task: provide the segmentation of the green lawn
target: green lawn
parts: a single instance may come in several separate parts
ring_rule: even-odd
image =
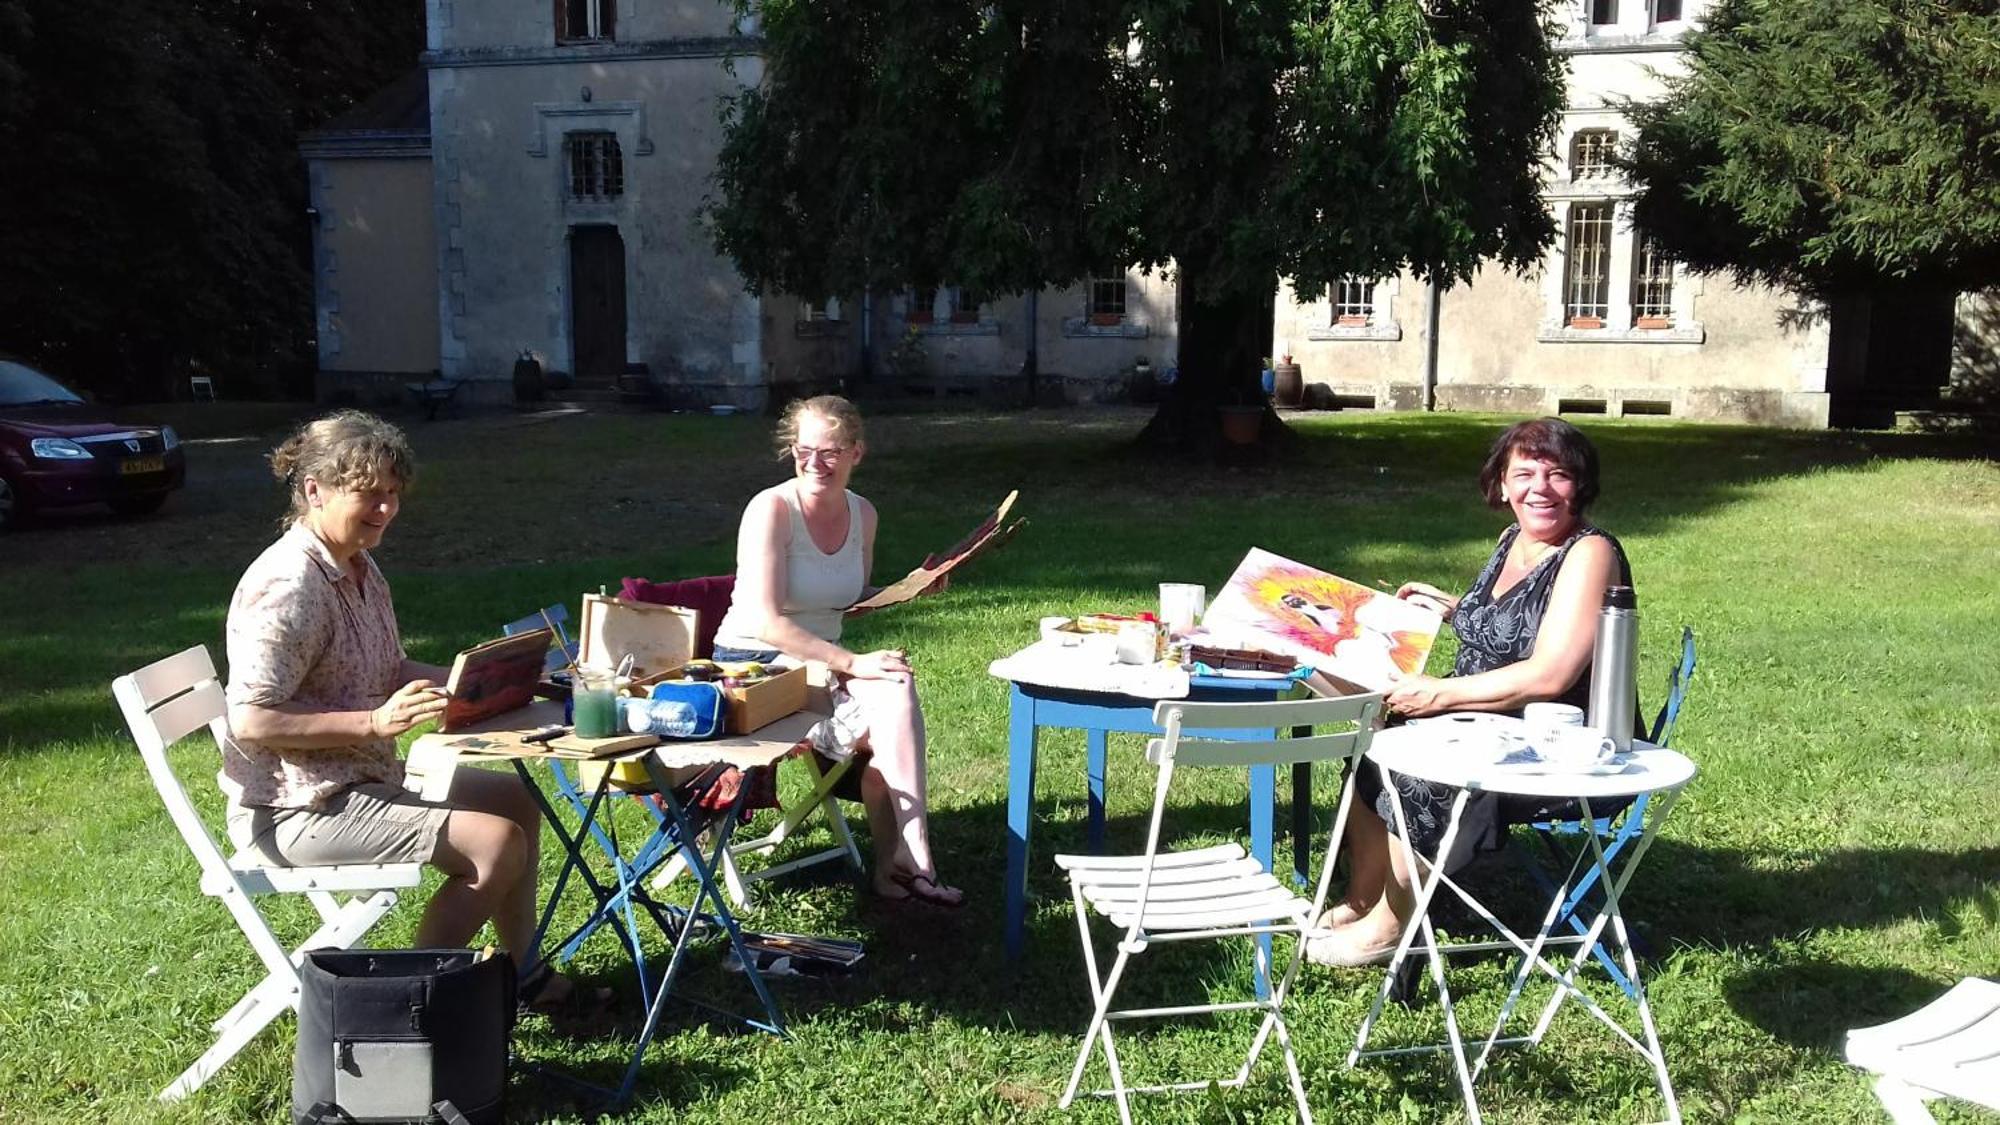
[[[2000,791],[1999,470],[1975,447],[1937,438],[1590,421],[1606,470],[1596,520],[1625,542],[1641,596],[1645,703],[1654,704],[1682,623],[1698,631],[1701,664],[1676,741],[1703,766],[1630,894],[1672,1072],[1689,1120],[1879,1120],[1864,1079],[1837,1061],[1840,1030],[1901,1014],[1962,975],[2000,972],[1994,792]],[[1044,739],[1029,959],[1012,969],[999,956],[1006,706],[986,663],[1028,641],[1045,613],[1145,608],[1163,579],[1219,583],[1253,544],[1365,581],[1418,578],[1462,590],[1502,525],[1472,484],[1499,417],[1326,415],[1296,421],[1302,440],[1280,466],[1197,473],[1132,457],[1122,446],[1144,416],[1120,412],[883,417],[857,484],[881,509],[880,570],[888,576],[952,539],[1011,487],[1030,526],[941,596],[858,622],[853,642],[907,646],[922,673],[932,738],[934,827],[944,871],[972,900],[954,915],[876,904],[831,874],[778,882],[753,924],[858,937],[869,945],[863,972],[844,982],[779,981],[793,1037],[741,1036],[676,1015],[649,1056],[629,1121],[1115,1121],[1106,1103],[1054,1108],[1089,1007],[1067,898],[1047,856],[1082,841],[1081,737]],[[259,974],[222,907],[196,893],[193,865],[154,797],[109,697],[112,676],[194,643],[220,650],[224,606],[237,575],[272,533],[281,502],[259,459],[283,419],[275,411],[189,412],[190,487],[153,520],[65,517],[0,537],[0,1121],[284,1121],[293,1030],[283,1020],[188,1103],[162,1109],[150,1097],[208,1044],[207,1027]],[[381,553],[413,655],[438,661],[523,612],[634,573],[665,579],[727,570],[741,503],[777,476],[762,419],[608,416],[411,423],[421,478]],[[1309,975],[1293,1023],[1315,1108],[1326,1120],[1462,1120],[1449,1065],[1436,1057],[1341,1065],[1377,978],[1354,971]],[[1653,1120],[1661,1111],[1644,1066],[1573,1006],[1539,1051],[1504,1055],[1478,1087],[1490,1120]],[[1231,1065],[1247,1020],[1130,1034],[1121,1053],[1134,1077],[1205,1077]],[[1246,1091],[1143,1101],[1147,1121],[1289,1121],[1290,1100],[1272,1059]],[[1181,949],[1133,980],[1134,997],[1240,990],[1247,955]],[[539,1019],[522,1025],[523,1056],[607,1079],[617,1072],[620,1037],[563,1035]],[[1136,741],[1113,741],[1112,843],[1132,846],[1150,793]],[[1497,1013],[1505,964],[1483,960],[1455,975],[1471,1027]],[[1241,779],[1223,777],[1192,793],[1191,821],[1210,833],[1237,821]],[[525,1076],[516,1083],[518,1119],[581,1119],[561,1088]],[[1380,1042],[1431,1042],[1443,1033],[1435,1013],[1390,1008]],[[213,750],[190,741],[176,756],[190,787],[217,813]],[[748,999],[707,949],[691,982],[714,997]],[[628,982],[609,936],[584,950],[584,974]],[[377,937],[405,941],[418,912],[405,903]]]

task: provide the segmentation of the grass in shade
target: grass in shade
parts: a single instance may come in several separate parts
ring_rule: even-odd
[[[1656,698],[1682,623],[1697,630],[1701,665],[1676,740],[1703,768],[1629,892],[1667,1057],[1689,1120],[1875,1120],[1865,1079],[1837,1061],[1839,1032],[1913,1009],[1960,976],[2000,972],[1994,793],[2000,791],[1999,472],[1978,448],[1938,438],[1591,421],[1606,472],[1595,520],[1627,546],[1642,602],[1642,690]],[[786,1039],[737,1034],[675,1010],[644,1064],[639,1097],[621,1121],[1113,1121],[1108,1103],[1055,1109],[1089,1006],[1069,903],[1047,855],[1083,843],[1082,739],[1044,737],[1029,957],[1011,968],[999,953],[1007,697],[986,664],[1028,641],[1043,614],[1146,609],[1165,580],[1218,584],[1253,544],[1362,580],[1466,586],[1504,522],[1480,503],[1472,478],[1503,418],[1448,415],[1302,417],[1297,446],[1276,466],[1203,472],[1134,457],[1126,444],[1144,416],[1116,412],[880,417],[856,484],[881,510],[878,579],[951,542],[1011,487],[1030,526],[942,595],[854,623],[853,645],[908,647],[921,671],[931,735],[933,829],[945,876],[969,893],[963,911],[923,912],[873,901],[827,869],[769,884],[752,924],[862,939],[869,956],[851,979],[777,982],[794,1033]],[[260,460],[288,419],[280,409],[188,410],[190,485],[159,517],[130,523],[87,514],[49,519],[0,540],[0,1121],[285,1121],[293,1024],[281,1020],[192,1100],[163,1108],[151,1096],[209,1043],[207,1027],[260,974],[220,905],[197,894],[194,867],[147,782],[107,690],[113,676],[195,643],[220,651],[224,609],[237,575],[273,533],[281,499]],[[662,579],[727,571],[741,504],[782,473],[760,419],[593,415],[412,423],[421,475],[380,553],[412,655],[439,662],[524,612],[636,574]],[[1342,1062],[1377,978],[1356,970],[1307,975],[1293,1021],[1314,1107],[1324,1120],[1459,1121],[1456,1086],[1442,1058],[1390,1059],[1349,1071]],[[1503,1054],[1478,1087],[1490,1121],[1652,1120],[1662,1113],[1645,1066],[1573,1006],[1538,1051]],[[573,1039],[538,1019],[522,1025],[521,1057],[609,1080],[637,1013],[629,969],[608,934],[583,949],[578,971],[623,990],[614,1032]],[[1128,1034],[1122,1053],[1135,1080],[1203,1078],[1233,1065],[1249,1019],[1225,1017]],[[1149,957],[1131,998],[1232,998],[1248,978],[1245,952],[1186,949]],[[1289,1096],[1272,1059],[1246,1090],[1142,1101],[1147,1121],[1289,1121]],[[1136,739],[1113,737],[1110,844],[1135,848],[1151,789]],[[1187,792],[1191,822],[1216,833],[1238,822],[1243,780],[1222,774]],[[1469,1027],[1497,1014],[1507,965],[1472,961],[1455,976]],[[515,1080],[516,1120],[583,1120],[564,1088],[524,1074]],[[189,741],[174,756],[189,786],[219,823],[213,748]],[[690,988],[740,1005],[749,993],[709,946],[693,962]],[[1443,1037],[1435,1011],[1391,1009],[1381,1036],[1409,1044]],[[1504,863],[1489,872],[1505,909],[1534,911]],[[380,944],[407,942],[418,911],[407,902],[376,933]],[[275,906],[288,934],[303,934],[303,903]],[[1336,785],[1319,786],[1323,821]]]

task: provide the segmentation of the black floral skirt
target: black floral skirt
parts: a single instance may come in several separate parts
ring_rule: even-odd
[[[1557,799],[1474,792],[1469,796],[1449,855],[1442,861],[1446,874],[1456,874],[1480,855],[1503,848],[1510,825],[1546,820],[1575,819],[1581,815],[1581,806],[1575,799]],[[1452,805],[1461,791],[1458,787],[1397,773],[1394,788],[1401,800],[1413,847],[1433,863],[1450,821]],[[1374,810],[1392,835],[1398,834],[1398,822],[1380,769],[1373,762],[1364,762],[1356,779],[1356,799]],[[1592,803],[1592,813],[1599,817],[1610,816],[1630,803],[1630,797]]]

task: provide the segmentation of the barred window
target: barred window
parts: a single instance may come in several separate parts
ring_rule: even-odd
[[[1601,327],[1609,311],[1609,265],[1613,207],[1608,203],[1577,203],[1571,206],[1565,244],[1565,322],[1572,327]]]
[[[1088,315],[1094,318],[1121,318],[1126,315],[1127,295],[1127,280],[1123,271],[1108,271],[1090,278],[1088,284]]]
[[[1588,129],[1577,132],[1571,144],[1571,174],[1573,179],[1580,179],[1609,176],[1615,172],[1612,162],[1618,139],[1617,131],[1606,129]]]
[[[577,200],[605,201],[621,196],[624,188],[622,154],[616,134],[609,132],[572,132],[565,137],[570,175],[570,196]]]
[[[1375,313],[1374,298],[1375,283],[1373,279],[1349,277],[1338,280],[1332,288],[1332,301],[1334,322],[1335,326],[1365,324],[1371,323]]]
[[[1633,297],[1634,315],[1639,327],[1671,327],[1673,316],[1674,261],[1653,237],[1641,235],[1637,240],[1634,262]]]

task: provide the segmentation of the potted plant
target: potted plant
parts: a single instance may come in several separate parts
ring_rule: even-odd
[[[1241,387],[1233,390],[1218,409],[1221,430],[1224,441],[1232,445],[1252,445],[1257,443],[1261,433],[1263,418],[1267,405],[1265,398],[1250,387]],[[1271,373],[1267,368],[1264,374],[1268,377]]]
[[[1643,315],[1636,318],[1634,326],[1640,329],[1651,330],[1667,329],[1672,327],[1671,318],[1666,316]]]
[[[1090,325],[1101,327],[1114,327],[1122,324],[1124,320],[1124,314],[1100,312],[1093,312],[1089,314],[1088,321]]]
[[[1600,329],[1604,327],[1604,322],[1602,318],[1594,315],[1579,315],[1570,317],[1568,327],[1575,329]]]
[[[1340,327],[1365,327],[1368,322],[1368,317],[1362,314],[1344,313],[1336,316],[1336,325]]]

